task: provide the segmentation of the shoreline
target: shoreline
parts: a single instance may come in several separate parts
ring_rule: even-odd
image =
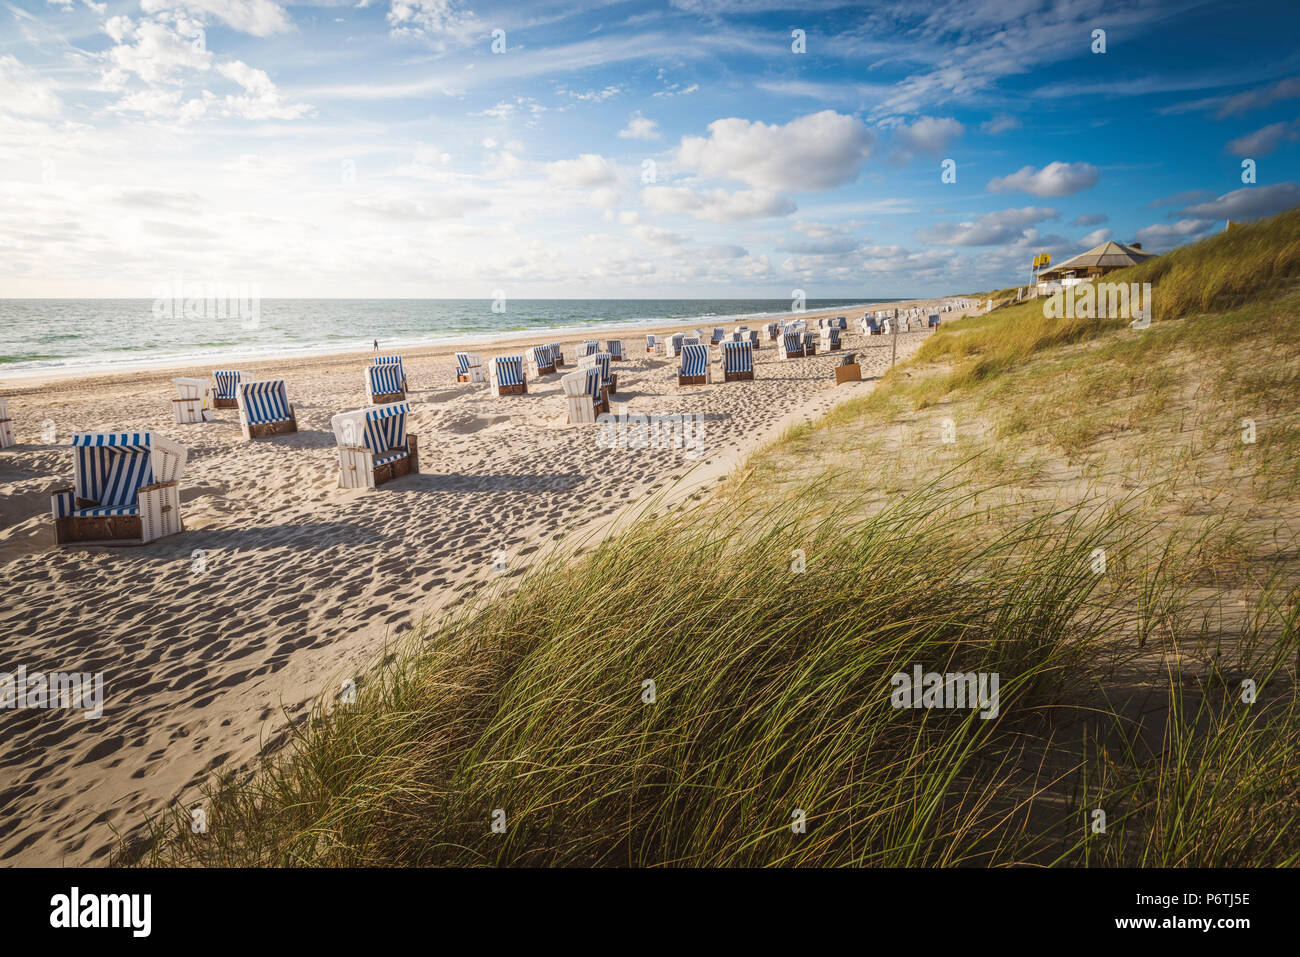
[[[100,385],[128,379],[135,384],[143,376],[169,379],[174,376],[209,377],[213,368],[238,366],[255,371],[292,363],[297,368],[372,356],[376,350],[362,346],[348,349],[326,346],[269,355],[243,351],[215,353],[205,359],[164,357],[153,360],[125,361],[119,364],[81,366],[74,368],[0,369],[0,396],[20,395],[50,385],[77,382]],[[524,332],[514,331],[477,336],[458,336],[423,344],[408,345],[406,340],[380,340],[379,354],[400,350],[405,357],[438,357],[475,347],[498,354],[505,348],[526,347],[557,339],[566,341],[589,336],[620,333],[627,337],[669,333],[706,324],[722,324],[727,327],[747,323],[777,321],[794,318],[813,319],[853,312],[850,320],[856,319],[859,312],[940,304],[955,296],[926,299],[893,300],[795,312],[757,313],[712,316],[662,322],[655,320],[636,320],[636,324],[614,323],[575,327],[550,327]]]

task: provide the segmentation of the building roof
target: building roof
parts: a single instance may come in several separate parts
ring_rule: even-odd
[[[1156,254],[1145,252],[1141,249],[1111,241],[1107,241],[1087,251],[1042,271],[1038,275],[1040,279],[1058,276],[1065,272],[1099,268],[1108,269],[1120,268],[1136,264],[1151,258]]]

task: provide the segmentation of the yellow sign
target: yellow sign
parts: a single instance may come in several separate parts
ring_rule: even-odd
[[[1051,261],[1051,256],[1047,253],[1043,253],[1040,257],[1042,266],[1046,266],[1050,265]]]

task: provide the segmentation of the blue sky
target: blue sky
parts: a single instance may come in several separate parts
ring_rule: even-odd
[[[878,297],[956,293],[1023,282],[1038,251],[1060,260],[1108,238],[1161,250],[1300,203],[1300,14],[1293,3],[1035,2],[863,3],[751,0],[592,3],[381,0],[288,4],[270,0],[0,0],[0,296],[138,296],[166,282],[257,283],[265,296],[371,297],[751,297]],[[1242,159],[1254,160],[1256,182],[1243,184]]]

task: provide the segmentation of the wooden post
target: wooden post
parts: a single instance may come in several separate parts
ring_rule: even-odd
[[[896,360],[898,327],[898,309],[894,309],[893,314],[893,321],[891,324],[891,342],[892,346],[891,357],[891,367],[895,364]]]

